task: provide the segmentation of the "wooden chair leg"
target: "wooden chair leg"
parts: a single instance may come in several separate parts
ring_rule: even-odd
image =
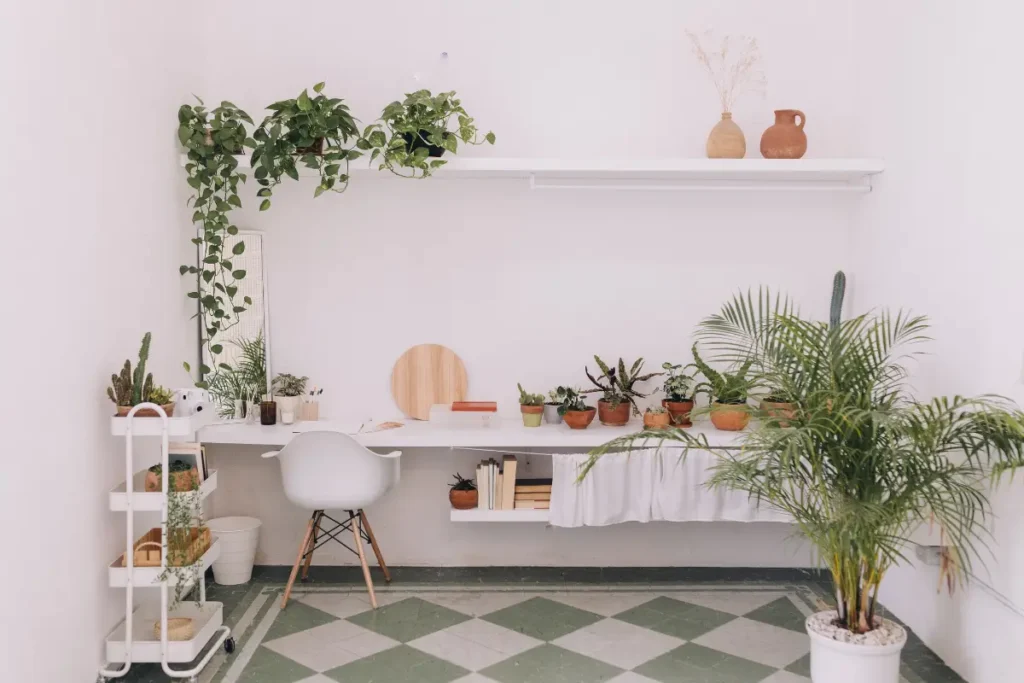
[[[308,577],[314,550],[316,546],[323,517],[324,511],[316,511],[314,514],[315,521],[312,536],[306,553],[306,557],[302,571],[301,580],[306,581]]]
[[[304,554],[308,546],[313,529],[315,513],[308,522],[304,536],[299,546],[298,554],[290,575],[282,600],[281,606],[283,610],[286,606]]]
[[[383,572],[386,582],[390,584],[391,580],[389,571],[377,542],[374,534],[364,511],[360,509],[359,514],[363,526],[370,540],[372,548],[379,565]]]
[[[365,582],[368,589],[372,608],[377,609],[377,603],[369,568],[365,557],[362,539],[360,532],[360,515],[354,513],[351,517],[352,527],[355,539],[355,545],[362,568]]]

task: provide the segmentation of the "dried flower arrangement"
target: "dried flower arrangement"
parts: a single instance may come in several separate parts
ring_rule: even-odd
[[[758,68],[761,58],[756,39],[748,36],[723,36],[719,49],[705,48],[705,44],[712,45],[715,39],[713,32],[707,31],[699,34],[687,31],[688,36],[693,44],[694,53],[699,63],[706,68],[719,95],[723,113],[730,112],[737,98],[745,92],[764,95],[766,80],[764,72]]]

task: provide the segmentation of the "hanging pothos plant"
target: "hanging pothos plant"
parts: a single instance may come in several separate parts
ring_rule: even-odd
[[[365,129],[358,143],[361,150],[371,151],[371,162],[380,158],[379,170],[387,169],[399,176],[413,178],[426,178],[434,170],[447,162],[440,158],[445,152],[457,153],[459,140],[468,144],[479,145],[485,142],[494,145],[495,133],[489,132],[480,137],[474,121],[462,106],[454,91],[438,93],[435,97],[428,89],[406,94],[405,100],[393,102],[385,107],[380,118],[381,123],[372,124]]]
[[[273,113],[265,118],[253,135],[256,144],[250,160],[254,176],[261,187],[257,194],[263,198],[259,208],[262,212],[270,207],[272,191],[285,175],[298,181],[297,161],[319,173],[320,181],[314,192],[314,198],[327,191],[342,192],[347,188],[349,180],[349,162],[361,156],[361,152],[354,148],[354,139],[358,137],[358,126],[341,98],[329,98],[323,94],[325,83],[321,82],[313,87],[313,97],[304,89],[297,98],[275,102],[268,107]],[[349,149],[348,142],[353,138],[353,147]]]
[[[239,171],[239,157],[246,147],[255,147],[255,141],[246,135],[245,123],[252,125],[251,116],[226,100],[210,111],[198,97],[199,105],[182,105],[178,112],[178,139],[186,150],[187,160],[185,167],[188,185],[193,189],[189,202],[194,210],[192,220],[196,227],[196,236],[191,240],[198,248],[198,265],[185,264],[179,268],[181,274],[196,276],[196,289],[187,294],[198,301],[201,321],[201,344],[212,359],[223,350],[216,337],[239,323],[239,316],[253,303],[249,296],[238,297],[240,281],[246,277],[246,270],[235,268],[231,258],[242,254],[245,249],[244,241],[235,242],[229,253],[225,253],[227,238],[238,234],[238,228],[230,222],[229,214],[235,208],[242,208],[237,186],[247,180],[246,174]],[[208,389],[212,368],[201,362],[197,386]],[[191,366],[185,362],[185,370],[191,372]]]

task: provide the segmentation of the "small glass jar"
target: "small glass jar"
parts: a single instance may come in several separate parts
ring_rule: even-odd
[[[277,416],[277,405],[275,401],[263,401],[260,405],[260,421],[262,425],[268,426],[276,424]]]

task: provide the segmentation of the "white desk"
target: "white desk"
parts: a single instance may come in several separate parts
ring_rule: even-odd
[[[636,419],[624,427],[608,427],[595,422],[585,430],[573,430],[564,425],[545,424],[534,428],[524,427],[519,417],[501,419],[494,425],[486,428],[441,425],[425,421],[405,420],[403,427],[373,432],[373,423],[367,423],[359,434],[360,423],[332,421],[299,422],[295,424],[267,426],[239,423],[213,424],[203,427],[199,433],[199,440],[206,444],[284,446],[298,433],[317,430],[339,431],[352,435],[363,445],[370,448],[541,448],[590,450],[615,438],[642,430],[642,422]],[[704,434],[712,447],[736,447],[742,443],[743,433],[725,432],[714,429],[710,424],[700,423],[687,431],[695,435]],[[664,447],[683,447],[679,442],[665,442]]]

